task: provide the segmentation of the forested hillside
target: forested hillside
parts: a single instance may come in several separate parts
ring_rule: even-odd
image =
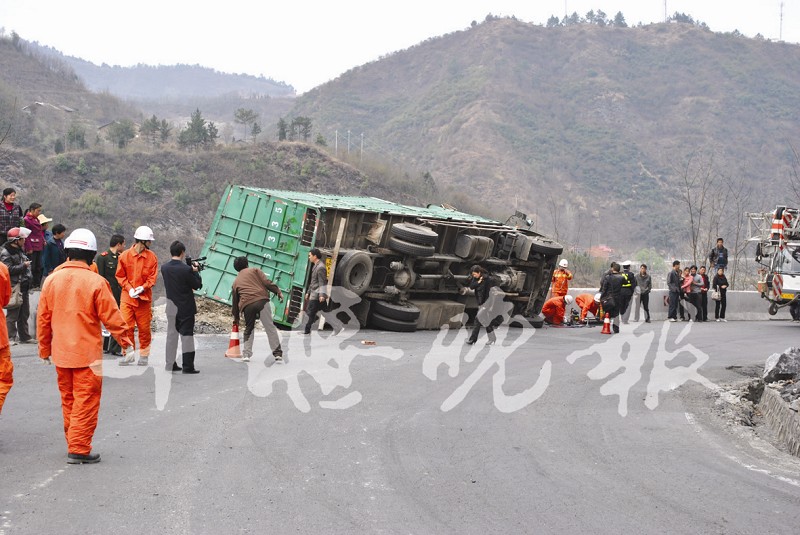
[[[674,23],[631,28],[587,23],[544,27],[515,20],[489,18],[484,23],[428,41],[355,69],[299,97],[294,113],[313,117],[328,138],[347,131],[364,133],[365,146],[431,173],[438,184],[453,186],[485,202],[486,211],[498,217],[512,207],[531,213],[542,229],[584,249],[604,242],[621,251],[650,246],[675,254],[687,254],[693,218],[705,237],[720,233],[730,235],[741,221],[743,209],[765,210],[784,197],[792,162],[791,144],[800,142],[800,46],[711,32],[701,25]]]

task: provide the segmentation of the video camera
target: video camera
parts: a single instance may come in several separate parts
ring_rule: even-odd
[[[193,258],[189,256],[185,257],[186,264],[191,267],[196,266],[198,270],[198,272],[203,270],[207,267],[205,262],[208,257],[203,257]]]

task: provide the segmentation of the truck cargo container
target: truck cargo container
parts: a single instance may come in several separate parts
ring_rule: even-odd
[[[549,289],[552,273],[563,247],[532,230],[458,211],[446,205],[421,207],[407,206],[375,198],[264,189],[233,185],[224,193],[200,255],[207,257],[203,288],[198,294],[219,302],[231,305],[231,285],[236,275],[232,261],[238,256],[247,256],[251,266],[260,268],[280,287],[286,298],[283,304],[272,298],[274,323],[291,327],[301,315],[311,268],[307,253],[316,246],[324,253],[329,272],[333,271],[332,284],[358,297],[352,310],[360,325],[395,331],[438,328],[445,324],[456,324],[477,310],[475,298],[461,293],[473,265],[480,264],[489,270],[514,312],[536,322]]]

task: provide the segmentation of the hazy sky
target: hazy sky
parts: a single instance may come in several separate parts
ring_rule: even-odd
[[[22,38],[55,48],[64,53],[101,64],[128,66],[140,63],[152,65],[197,64],[226,72],[260,75],[293,85],[300,94],[353,68],[432,37],[467,28],[473,20],[482,22],[489,12],[543,25],[550,15],[577,12],[582,16],[591,9],[604,11],[610,18],[621,10],[629,25],[664,21],[665,0],[458,0],[350,1],[311,0],[301,1],[229,0],[211,4],[194,0],[140,0],[121,4],[104,0],[0,0],[0,26],[8,34],[15,30]],[[667,13],[682,12],[708,24],[713,31],[739,31],[748,36],[779,37],[781,0],[666,0]],[[800,0],[784,0],[783,40],[800,43]]]

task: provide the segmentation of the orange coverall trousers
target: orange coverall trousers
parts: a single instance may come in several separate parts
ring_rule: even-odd
[[[92,451],[92,439],[98,422],[102,385],[102,376],[97,374],[90,367],[80,368],[68,368],[56,367],[59,389],[61,394],[65,436],[68,447],[68,453],[87,455]]]
[[[10,346],[6,346],[5,348],[0,349],[0,413],[2,413],[2,408],[7,395],[13,384],[13,364],[11,360]]]
[[[150,302],[139,302],[137,306],[133,306],[123,300],[120,305],[120,310],[125,323],[129,326],[128,337],[134,344],[134,349],[136,348],[134,336],[135,328],[138,328],[139,335],[139,344],[138,348],[140,357],[149,357],[151,342],[152,338],[151,333],[152,307]]]

